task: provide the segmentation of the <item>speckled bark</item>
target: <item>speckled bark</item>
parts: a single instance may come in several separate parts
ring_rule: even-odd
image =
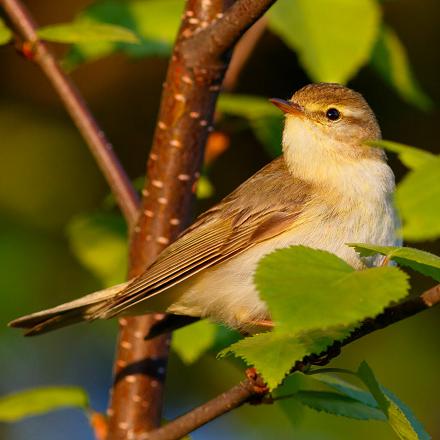
[[[192,196],[199,173],[205,142],[211,129],[215,104],[228,63],[229,53],[242,34],[256,21],[275,0],[187,0],[182,21],[165,82],[158,122],[148,163],[148,177],[139,213],[136,195],[122,167],[111,149],[108,141],[71,81],[42,42],[38,40],[34,21],[20,0],[0,0],[1,4],[25,41],[28,54],[42,69],[51,81],[96,158],[132,231],[130,254],[130,277],[140,274],[188,223]],[[145,342],[144,337],[161,315],[143,317],[120,320],[120,330],[114,370],[114,383],[109,413],[109,440],[139,438],[160,425],[165,374],[169,348],[169,336],[161,336]]]
[[[159,115],[147,169],[148,181],[143,191],[142,210],[132,238],[130,276],[137,275],[153,262],[159,252],[171,242],[188,223],[191,203],[203,156],[203,150],[209,132],[212,128],[213,115],[217,98],[229,59],[229,50],[252,21],[246,22],[239,28],[236,21],[235,39],[231,39],[228,47],[215,42],[222,42],[222,30],[218,30],[215,35],[207,36],[211,23],[220,23],[228,13],[224,11],[233,3],[220,0],[189,0],[186,5],[181,26],[170,63],[164,88]],[[115,381],[110,409],[110,440],[136,438],[160,425],[164,382],[170,340],[168,334],[146,342],[142,338],[161,315],[122,320],[115,366]],[[272,2],[261,2],[255,1],[253,7],[260,6],[260,16],[266,8],[261,6]],[[228,17],[227,30],[231,33]]]

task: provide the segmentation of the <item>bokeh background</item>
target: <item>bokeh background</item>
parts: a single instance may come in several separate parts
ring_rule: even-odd
[[[81,215],[109,209],[108,189],[82,140],[47,81],[37,67],[17,54],[11,44],[0,48],[0,394],[39,385],[64,384],[80,385],[88,390],[95,410],[106,411],[116,333],[116,322],[97,323],[70,328],[38,338],[25,339],[16,331],[6,328],[6,323],[19,315],[62,302],[100,287],[99,281],[77,259],[67,232],[74,219]],[[143,175],[167,65],[166,58],[132,59],[116,54],[96,62],[82,65],[73,72],[73,77],[133,179]],[[434,439],[440,439],[439,310],[432,310],[376,333],[346,348],[333,365],[355,368],[364,358],[368,361],[381,381],[411,407]],[[262,407],[245,406],[217,420],[193,434],[193,439],[288,439],[391,439],[395,436],[384,423],[353,421],[279,403]],[[383,3],[386,21],[396,29],[408,52],[415,72],[424,89],[434,102],[440,102],[439,57],[440,28],[438,24],[440,7],[438,0],[396,0]],[[363,93],[377,114],[385,137],[439,153],[439,109],[424,112],[404,102],[367,66],[348,84]],[[294,90],[309,82],[295,55],[274,35],[266,31],[240,74],[235,91],[266,97],[289,97]],[[184,365],[176,355],[171,356],[167,385],[166,416],[172,417],[212,397],[242,378],[242,365],[228,360],[216,360],[214,354],[208,354],[191,366]],[[201,210],[218,200],[271,159],[246,124],[227,119],[218,125],[230,141],[229,148],[210,166],[209,177],[215,189],[213,196],[200,202],[196,209]],[[14,440],[93,439],[88,421],[80,411],[63,410],[15,423],[0,425],[0,438]],[[70,21],[77,11],[91,3],[83,0],[34,0],[26,2],[40,24]],[[392,155],[390,161],[399,180],[406,170]],[[419,243],[418,247],[440,253],[438,242]],[[419,290],[429,286],[430,280],[415,279],[414,286]]]

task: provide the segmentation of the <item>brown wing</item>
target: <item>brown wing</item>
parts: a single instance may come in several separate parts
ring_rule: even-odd
[[[311,194],[311,188],[303,182],[294,180],[288,171],[282,158],[278,158],[244,183],[221,202],[200,216],[193,225],[182,234],[179,239],[161,253],[155,263],[125,289],[96,312],[93,317],[108,318],[177,284],[203,270],[227,260],[251,247],[257,243],[279,234],[292,227]]]

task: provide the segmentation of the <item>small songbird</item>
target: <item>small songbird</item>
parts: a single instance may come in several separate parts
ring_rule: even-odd
[[[153,312],[165,312],[193,317],[206,317],[244,331],[270,318],[266,305],[259,297],[253,282],[253,275],[259,260],[273,250],[294,245],[303,245],[332,252],[358,269],[381,264],[378,256],[363,261],[346,243],[361,242],[382,245],[396,245],[396,217],[393,205],[394,177],[382,150],[366,145],[365,141],[379,139],[381,132],[373,112],[360,94],[341,85],[323,83],[308,85],[296,92],[290,100],[272,99],[272,103],[285,113],[285,124],[282,143],[283,154],[255,174],[219,203],[204,213],[139,276],[129,282],[85,296],[77,300],[14,320],[9,325],[28,329],[26,335],[37,334],[82,321]]]

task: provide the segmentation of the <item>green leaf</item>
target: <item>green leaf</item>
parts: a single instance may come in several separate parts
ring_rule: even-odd
[[[386,418],[382,411],[376,408],[373,408],[347,396],[332,392],[314,391],[299,391],[295,396],[301,403],[315,410],[360,420],[386,420]]]
[[[357,271],[337,256],[328,252],[300,246],[293,246],[278,250],[264,257],[259,261],[254,279],[261,298],[267,303],[278,330],[293,333],[343,326],[353,325],[366,318],[376,316],[392,301],[396,301],[406,296],[408,288],[407,275],[395,267],[383,267]]]
[[[408,406],[398,399],[392,392],[381,386],[382,391],[386,397],[389,403],[388,414],[389,419],[388,422],[400,439],[405,440],[430,440],[431,436],[426,432],[423,426],[414,415]]]
[[[309,353],[309,347],[294,339],[291,335],[285,334],[279,334],[275,331],[267,333],[263,333],[243,339],[233,344],[219,353],[220,357],[232,352],[235,355],[243,359],[246,363],[255,367],[264,378],[270,389],[276,388],[294,365],[296,361],[304,358]],[[323,351],[319,347],[318,351]]]
[[[95,22],[88,20],[77,20],[70,23],[51,25],[38,29],[38,36],[42,39],[55,42],[64,43],[103,43],[114,42],[137,43],[140,39],[130,30],[119,26]]]
[[[301,389],[304,383],[304,375],[298,374],[293,374],[288,376],[278,388],[271,393],[274,400],[274,405],[279,407],[282,412],[286,415],[292,427],[297,427],[299,422],[304,418],[304,406],[296,399],[292,397]]]
[[[387,417],[388,416],[389,402],[383,393],[381,387],[374,374],[372,370],[364,360],[360,365],[357,372],[358,377],[362,380],[369,390],[374,397],[379,407]]]
[[[139,44],[114,43],[78,44],[71,48],[64,61],[65,65],[69,68],[73,68],[80,63],[95,60],[109,55],[116,52],[122,52],[131,56],[139,57],[152,56],[167,56],[171,53],[172,47],[178,28],[183,7],[183,0],[139,0],[127,1],[105,0],[94,3],[80,14],[79,18],[85,18],[100,23],[106,23],[121,26],[130,30],[140,38]]]
[[[95,214],[93,215],[76,217],[69,225],[67,233],[69,238],[70,244],[74,253],[84,266],[90,270],[102,283],[105,286],[110,286],[122,282],[125,278],[128,261],[127,256],[127,241],[124,221],[120,216],[108,214]]]
[[[440,158],[438,156],[416,169],[407,174],[397,187],[396,194],[396,203],[400,214],[403,220],[403,227],[402,232],[405,239],[412,241],[420,241],[434,239],[440,236],[440,169]]]
[[[5,422],[14,422],[26,417],[32,416],[67,407],[72,407],[84,409],[88,409],[89,405],[87,393],[81,388],[64,386],[66,387],[43,387],[17,392],[0,398],[0,421]]]
[[[272,389],[280,383],[296,361],[301,360],[307,355],[321,353],[336,340],[344,339],[349,333],[353,326],[363,319],[377,315],[392,301],[396,301],[406,295],[408,287],[406,274],[394,267],[386,267],[357,271],[333,254],[300,246],[292,247],[278,250],[260,260],[254,279],[262,299],[267,303],[276,326],[273,332],[260,334],[237,342],[221,352],[221,355],[232,352],[257,368]]]
[[[356,251],[360,253],[361,256],[369,256],[377,254],[377,253],[388,256],[389,259],[394,261],[403,266],[407,266],[425,275],[429,276],[438,281],[440,281],[440,257],[437,256],[428,252],[409,247],[383,246],[378,246],[367,244],[355,243],[357,244],[348,244],[349,246],[354,247]]]
[[[6,25],[3,19],[0,16],[0,45],[7,44],[12,38],[12,32]]]
[[[297,361],[303,360],[305,356],[312,354],[321,354],[336,340],[341,340],[348,336],[349,330],[343,328],[341,329],[329,329],[325,332],[321,331],[313,331],[296,335],[280,332],[276,329],[270,332],[258,334],[241,340],[222,350],[219,354],[220,358],[232,352],[236,356],[242,358],[247,364],[255,367],[264,378],[270,389],[276,388],[282,381]]]
[[[411,69],[407,54],[405,49],[394,30],[384,25],[381,30],[371,58],[371,64],[384,79],[389,84],[395,89],[404,100],[424,110],[431,108],[433,104],[431,100],[423,91],[415,78]]]
[[[428,440],[431,438],[409,408],[392,393],[380,384],[377,380],[373,372],[365,361],[361,363],[358,369],[357,375],[369,389],[375,398],[379,406],[387,417],[389,424],[401,440]]]
[[[216,338],[218,326],[210,321],[202,320],[182,328],[173,333],[172,344],[172,348],[179,356],[185,364],[192,364],[211,348],[216,341]]]
[[[375,0],[278,0],[269,12],[269,26],[272,31],[282,38],[287,45],[298,53],[300,61],[310,77],[315,81],[346,83],[368,60],[379,30],[380,16],[380,8]]]
[[[392,152],[397,153],[400,160],[404,165],[411,169],[416,169],[420,167],[436,157],[435,155],[425,150],[399,143],[385,140],[375,140],[373,141],[368,141],[367,143],[372,146],[385,149]]]
[[[279,156],[281,152],[282,129],[283,117],[282,113],[278,110],[266,99],[258,96],[231,94],[221,94],[218,103],[217,108],[222,112],[229,115],[242,117],[248,121],[256,137],[262,144],[268,153],[273,157]]]
[[[319,382],[327,386],[332,388],[345,395],[364,404],[373,408],[377,408],[377,403],[373,396],[369,393],[359,388],[348,382],[343,380],[336,376],[322,373],[320,374],[315,374],[307,376],[309,378]]]

